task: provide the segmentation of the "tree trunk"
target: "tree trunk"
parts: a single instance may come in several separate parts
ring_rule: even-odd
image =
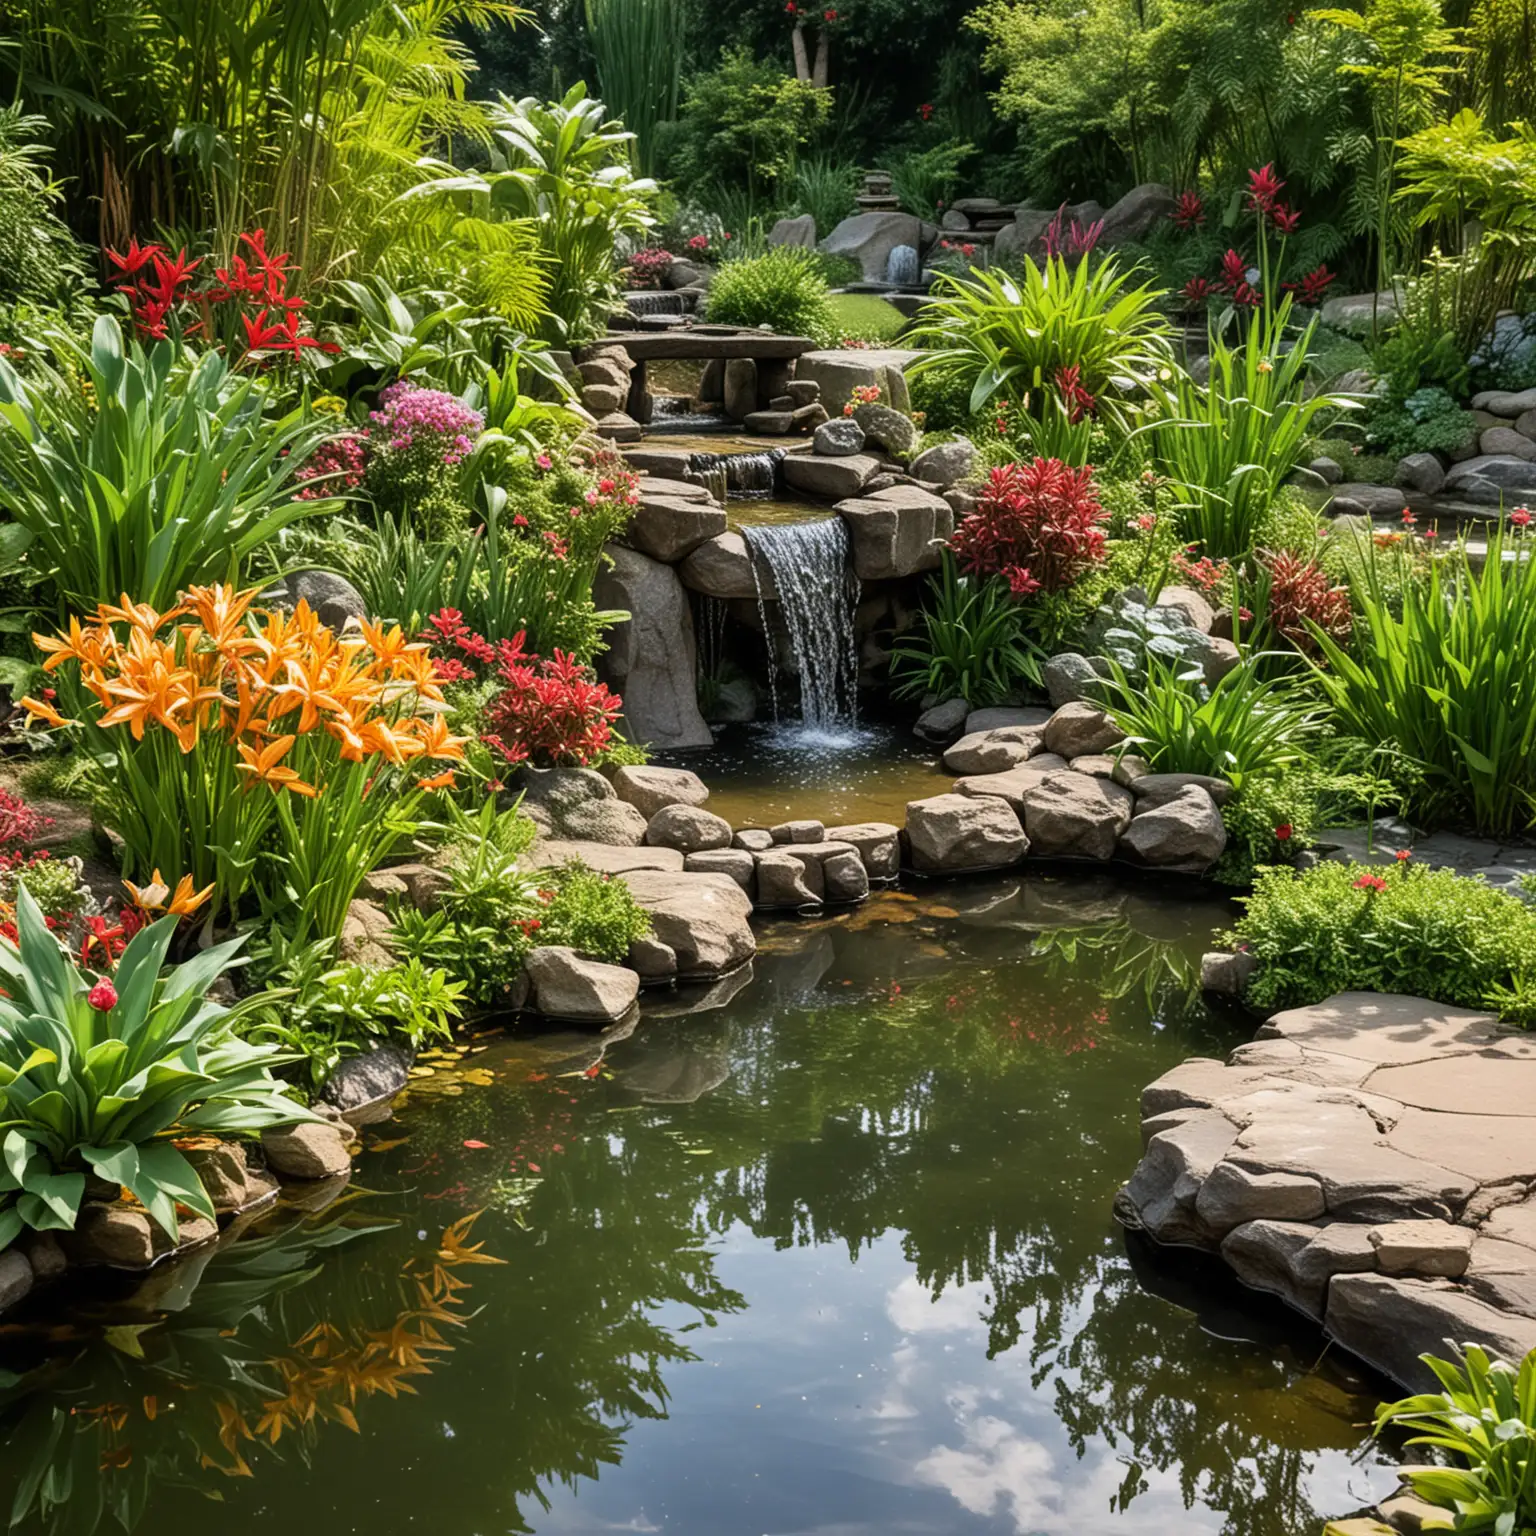
[[[792,43],[797,79],[805,84],[811,81],[811,72],[804,32],[802,23],[797,20],[792,31]]]
[[[813,86],[827,88],[829,77],[830,31],[824,27],[819,34],[812,79]]]

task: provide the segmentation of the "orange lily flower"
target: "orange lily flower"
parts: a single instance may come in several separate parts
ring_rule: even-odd
[[[238,751],[242,761],[237,766],[237,771],[251,775],[277,789],[284,789],[313,799],[320,793],[315,787],[303,781],[295,770],[280,765],[281,760],[296,741],[296,736],[288,735],[276,739],[259,752],[244,743],[238,744]]]
[[[424,790],[453,789],[456,784],[456,772],[451,768],[430,778],[426,778],[419,781],[419,787]]]
[[[37,700],[27,696],[17,701],[20,707],[24,708],[32,719],[41,720],[52,727],[64,727],[78,723],[62,716],[53,705],[45,701]]]

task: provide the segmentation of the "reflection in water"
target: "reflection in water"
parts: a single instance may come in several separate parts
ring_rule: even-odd
[[[178,1312],[130,1304],[64,1331],[7,1327],[0,1361],[16,1371],[0,1473],[54,1529],[91,1530],[104,1514],[172,1536],[202,1528],[211,1494],[227,1531],[431,1528],[446,1533],[650,1530],[721,1536],[777,1531],[1292,1535],[1382,1487],[1373,1452],[1359,1450],[1374,1388],[1318,1354],[1317,1338],[1208,1273],[1128,1245],[1109,1217],[1114,1191],[1138,1156],[1138,1088],[1177,1060],[1233,1043],[1192,991],[1191,964],[1228,909],[1148,886],[1033,877],[886,893],[838,919],[767,926],[751,986],[703,997],[659,996],[634,1034],[596,1049],[579,1037],[496,1043],[372,1136],[358,1209],[393,1219],[292,1227],[221,1249]]]

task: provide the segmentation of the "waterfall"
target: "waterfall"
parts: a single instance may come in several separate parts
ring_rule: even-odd
[[[668,291],[631,290],[624,294],[625,305],[631,315],[638,317],[661,315],[682,315],[690,312],[692,306],[690,297],[679,292]]]
[[[807,523],[750,525],[742,528],[751,561],[761,617],[770,652],[769,672],[775,718],[779,705],[772,658],[774,645],[762,575],[764,569],[770,574],[800,678],[802,719],[806,725],[821,732],[850,725],[856,717],[857,653],[854,625],[858,586],[850,568],[847,527],[841,518],[835,516]]]
[[[776,448],[757,452],[721,454],[699,452],[691,455],[687,468],[688,476],[706,484],[714,483],[705,478],[723,472],[729,494],[740,499],[769,499],[778,489],[779,467],[786,454],[786,449]]]

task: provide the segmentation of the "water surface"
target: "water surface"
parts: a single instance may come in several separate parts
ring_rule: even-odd
[[[1376,1393],[1302,1327],[1211,1274],[1130,1246],[1110,1215],[1115,1190],[1137,1161],[1139,1086],[1188,1055],[1225,1053],[1249,1028],[1208,1014],[1192,990],[1192,963],[1230,909],[1187,888],[1033,876],[887,893],[832,920],[765,924],[756,967],[704,994],[655,996],[633,1032],[487,1040],[432,1060],[395,1121],[369,1128],[351,1202],[303,1222],[288,1214],[119,1306],[5,1320],[0,1359],[12,1372],[0,1481],[27,1505],[50,1500],[55,1530],[107,1530],[119,1504],[127,1526],[162,1535],[429,1531],[439,1536],[509,1532],[1009,1536],[1302,1536],[1392,1482],[1361,1430]]]

